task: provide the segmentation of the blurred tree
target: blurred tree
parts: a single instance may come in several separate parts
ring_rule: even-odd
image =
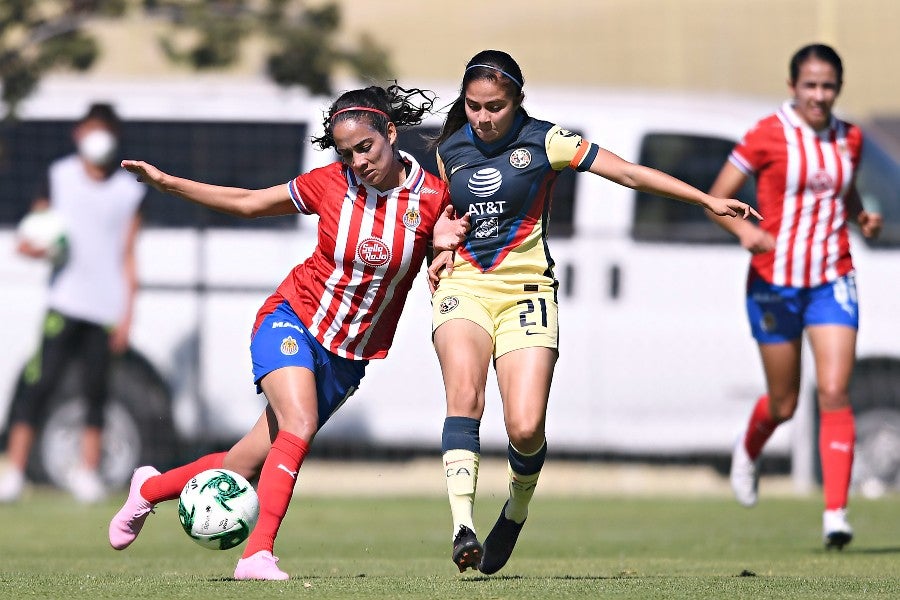
[[[241,41],[254,34],[263,34],[269,48],[266,67],[270,78],[282,85],[300,84],[316,94],[332,93],[331,74],[340,65],[347,65],[356,75],[378,80],[388,78],[388,55],[367,36],[361,36],[357,48],[339,48],[334,40],[341,18],[339,6],[333,2],[314,8],[302,7],[303,2],[286,0],[144,0],[145,7],[157,14],[164,14],[176,28],[161,39],[162,46],[171,60],[187,63],[200,70],[231,64],[239,54]],[[176,41],[184,29],[194,33],[189,43],[180,45]]]
[[[331,94],[331,75],[338,66],[346,66],[357,76],[380,80],[389,77],[388,54],[367,37],[361,37],[356,47],[340,48],[334,39],[340,23],[340,9],[334,2],[308,9],[298,0],[0,0],[0,84],[9,115],[14,115],[17,105],[31,93],[43,75],[54,68],[67,68],[84,71],[89,69],[102,50],[85,25],[92,19],[124,17],[129,10],[143,10],[148,17],[169,21],[170,31],[159,40],[163,50],[172,61],[189,65],[198,70],[220,68],[234,63],[240,56],[242,42],[252,36],[261,36],[268,45],[267,68],[269,76],[280,85],[301,85],[316,94]]]
[[[0,5],[0,82],[2,86],[2,98],[9,108],[9,114],[14,114],[15,106],[32,91],[43,74],[54,67],[66,67],[84,71],[92,65],[99,51],[96,41],[83,31],[84,22],[91,17],[119,17],[125,13],[127,0],[47,0],[39,2],[32,0],[1,0]]]

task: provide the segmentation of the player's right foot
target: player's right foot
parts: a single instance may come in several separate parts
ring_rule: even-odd
[[[17,469],[9,467],[0,478],[0,503],[4,503],[13,502],[19,499],[24,489],[25,477],[23,472]]]
[[[278,558],[274,556],[270,551],[262,550],[246,558],[241,558],[238,562],[234,574],[234,579],[239,580],[285,580],[289,579],[289,575],[281,570],[277,567]]]
[[[740,436],[735,445],[733,450],[730,474],[730,483],[737,501],[745,507],[752,507],[757,503],[758,497],[759,467],[759,461],[750,458],[745,447],[743,436]]]
[[[477,569],[482,557],[483,549],[481,544],[478,540],[474,531],[462,524],[454,538],[453,544],[452,559],[461,573],[470,568]]]
[[[823,541],[826,549],[831,549],[835,548],[841,550],[845,545],[849,544],[853,537],[853,531],[846,518],[846,509],[837,509],[833,510],[826,510],[823,514]]]
[[[484,549],[484,556],[478,568],[482,573],[489,574],[496,573],[506,564],[512,553],[524,523],[518,523],[505,517],[505,504],[497,521],[485,540]]]
[[[160,474],[158,470],[150,466],[143,466],[135,470],[132,477],[128,498],[123,506],[112,519],[109,526],[109,541],[112,547],[117,550],[122,550],[131,544],[140,532],[147,517],[153,511],[154,505],[142,497],[140,491],[142,485],[147,479]]]

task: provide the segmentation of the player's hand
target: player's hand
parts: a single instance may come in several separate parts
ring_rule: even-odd
[[[775,250],[775,238],[769,233],[758,227],[753,226],[747,229],[739,238],[741,246],[753,254],[761,254]]]
[[[471,227],[468,214],[459,219],[455,217],[454,210],[452,205],[448,205],[444,210],[437,221],[434,228],[432,241],[435,251],[439,252],[447,250],[455,250],[465,239]]]
[[[25,240],[17,240],[16,251],[21,255],[36,259],[44,259],[48,257],[48,249],[35,246]]]
[[[113,354],[118,355],[124,354],[127,350],[129,345],[129,332],[127,327],[118,326],[112,329],[109,335],[109,347]]]
[[[166,192],[164,182],[168,175],[154,166],[144,161],[134,160],[121,160],[121,167],[136,175],[139,182],[146,183],[161,192]]]
[[[428,270],[428,278],[429,290],[433,296],[438,287],[441,277],[442,270],[447,277],[452,273],[455,253],[452,251],[444,251],[435,256]]]
[[[874,213],[863,210],[857,215],[857,221],[860,227],[862,234],[867,238],[875,238],[880,234],[883,224],[882,216],[878,213]]]
[[[707,209],[719,216],[742,217],[744,220],[751,216],[755,217],[759,220],[763,220],[762,215],[755,210],[752,206],[736,199],[728,198],[720,198],[709,196],[705,205]]]

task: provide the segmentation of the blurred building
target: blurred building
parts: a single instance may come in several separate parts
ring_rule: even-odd
[[[895,35],[900,18],[900,3],[895,0],[611,0],[503,1],[459,0],[451,4],[400,0],[339,0],[343,17],[342,37],[348,44],[365,32],[391,51],[392,64],[401,83],[425,85],[458,81],[465,61],[482,48],[506,49],[520,61],[528,81],[544,85],[616,87],[703,91],[778,99],[786,95],[787,64],[791,53],[808,42],[823,42],[833,45],[845,59],[846,85],[839,108],[856,118],[870,119],[880,116],[900,116],[900,81],[886,61],[900,55],[900,36]],[[117,21],[95,25],[106,50],[92,76],[152,77],[192,72],[169,64],[155,45],[161,24],[147,23],[136,17],[128,22]],[[263,41],[247,43],[244,61],[228,73],[256,77],[263,73]]]

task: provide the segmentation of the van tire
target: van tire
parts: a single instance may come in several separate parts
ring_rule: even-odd
[[[865,496],[876,497],[887,491],[900,489],[900,360],[883,357],[877,357],[858,361],[850,386],[849,395],[855,412],[856,440],[853,473],[853,486]]]
[[[112,367],[110,386],[110,397],[106,407],[101,466],[101,477],[110,489],[123,488],[128,482],[134,469],[143,464],[151,464],[163,469],[175,463],[178,457],[178,440],[173,420],[170,394],[163,380],[148,361],[130,349],[126,354],[116,359]],[[80,394],[80,370],[75,363],[67,371],[60,385],[49,401],[47,410],[30,455],[27,473],[31,481],[48,482],[65,488],[67,473],[80,457],[81,430],[84,422],[85,406]],[[15,393],[21,393],[22,381],[21,376]]]

